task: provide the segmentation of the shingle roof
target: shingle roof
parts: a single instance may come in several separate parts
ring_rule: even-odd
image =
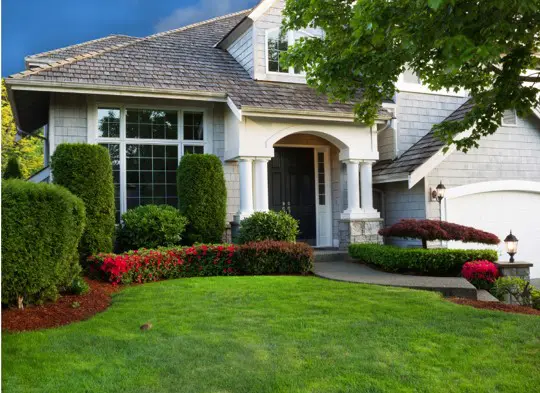
[[[111,46],[131,42],[139,38],[125,35],[110,35],[105,37],[57,49],[32,55],[26,57],[27,61],[46,59],[55,60],[60,60],[95,51],[101,50]]]
[[[429,159],[443,147],[445,143],[440,139],[436,137],[432,129],[398,158],[394,160],[387,160],[379,161],[374,165],[373,170],[374,181],[380,181],[396,179],[403,180],[416,169]],[[471,110],[473,105],[471,100],[468,100],[448,116],[444,121],[451,121],[462,120],[466,114]]]
[[[87,43],[87,49],[92,45],[92,52],[80,53],[85,44],[70,49],[75,57],[62,60],[53,64],[13,75],[9,79],[21,79],[45,83],[70,83],[84,86],[139,87],[160,90],[174,90],[222,93],[227,94],[238,107],[251,106],[276,109],[305,110],[344,113],[352,113],[352,104],[329,103],[327,98],[306,85],[300,84],[278,83],[254,81],[247,72],[227,51],[215,47],[216,43],[232,29],[250,10],[216,18],[177,29],[138,39],[126,39],[121,42],[114,39],[104,39],[93,44]],[[380,114],[387,114],[383,109]]]

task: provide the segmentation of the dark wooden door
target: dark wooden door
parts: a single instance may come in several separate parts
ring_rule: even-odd
[[[269,163],[269,206],[271,210],[277,211],[284,210],[288,212],[299,221],[300,233],[298,237],[298,241],[304,241],[315,246],[316,240],[316,216],[315,193],[314,162],[314,150],[310,148],[287,148],[276,147],[274,157]]]

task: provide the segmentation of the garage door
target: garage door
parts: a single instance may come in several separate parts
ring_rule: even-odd
[[[530,273],[532,278],[540,278],[540,193],[533,190],[502,190],[498,187],[488,187],[487,192],[475,192],[474,185],[469,187],[474,193],[453,192],[449,189],[448,196],[445,200],[445,213],[447,221],[478,228],[496,234],[502,241],[511,230],[519,238],[517,260],[535,263]],[[455,248],[485,248],[485,245],[463,244],[459,242],[451,242],[448,247]],[[498,247],[500,259],[507,260],[507,256],[503,242]],[[476,190],[486,190],[486,187],[479,186]]]

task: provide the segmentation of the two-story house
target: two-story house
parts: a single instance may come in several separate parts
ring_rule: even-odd
[[[413,74],[403,74],[396,99],[382,104],[375,127],[355,123],[351,104],[331,103],[306,85],[302,70],[281,67],[279,57],[298,37],[322,34],[317,29],[280,33],[282,0],[264,0],[254,8],[142,38],[115,35],[27,57],[27,70],[6,79],[17,123],[22,131],[30,133],[46,125],[46,163],[58,144],[65,142],[100,143],[108,148],[113,161],[118,215],[141,204],[177,204],[175,172],[179,159],[186,153],[213,153],[222,159],[228,188],[228,221],[237,222],[255,211],[286,210],[300,221],[301,239],[315,246],[344,248],[351,242],[379,241],[377,230],[402,218],[439,218],[439,203],[432,201],[431,190],[442,180],[448,191],[441,207],[442,218],[494,232],[501,238],[512,228],[520,240],[520,255],[532,261],[540,252],[540,114],[522,120],[509,112],[502,129],[482,142],[480,148],[467,154],[451,151],[443,155],[441,142],[432,136],[431,126],[447,118],[456,118],[467,111],[467,94],[428,91]],[[39,181],[50,177],[47,168],[32,180]]]

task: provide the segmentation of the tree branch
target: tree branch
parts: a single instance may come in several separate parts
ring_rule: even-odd
[[[521,76],[519,77],[520,81],[525,82],[529,82],[536,83],[540,82],[540,72],[535,72],[535,73],[525,76]],[[497,74],[501,76],[502,72],[497,66],[491,64],[490,69]],[[537,75],[538,76],[533,76],[533,75]]]

